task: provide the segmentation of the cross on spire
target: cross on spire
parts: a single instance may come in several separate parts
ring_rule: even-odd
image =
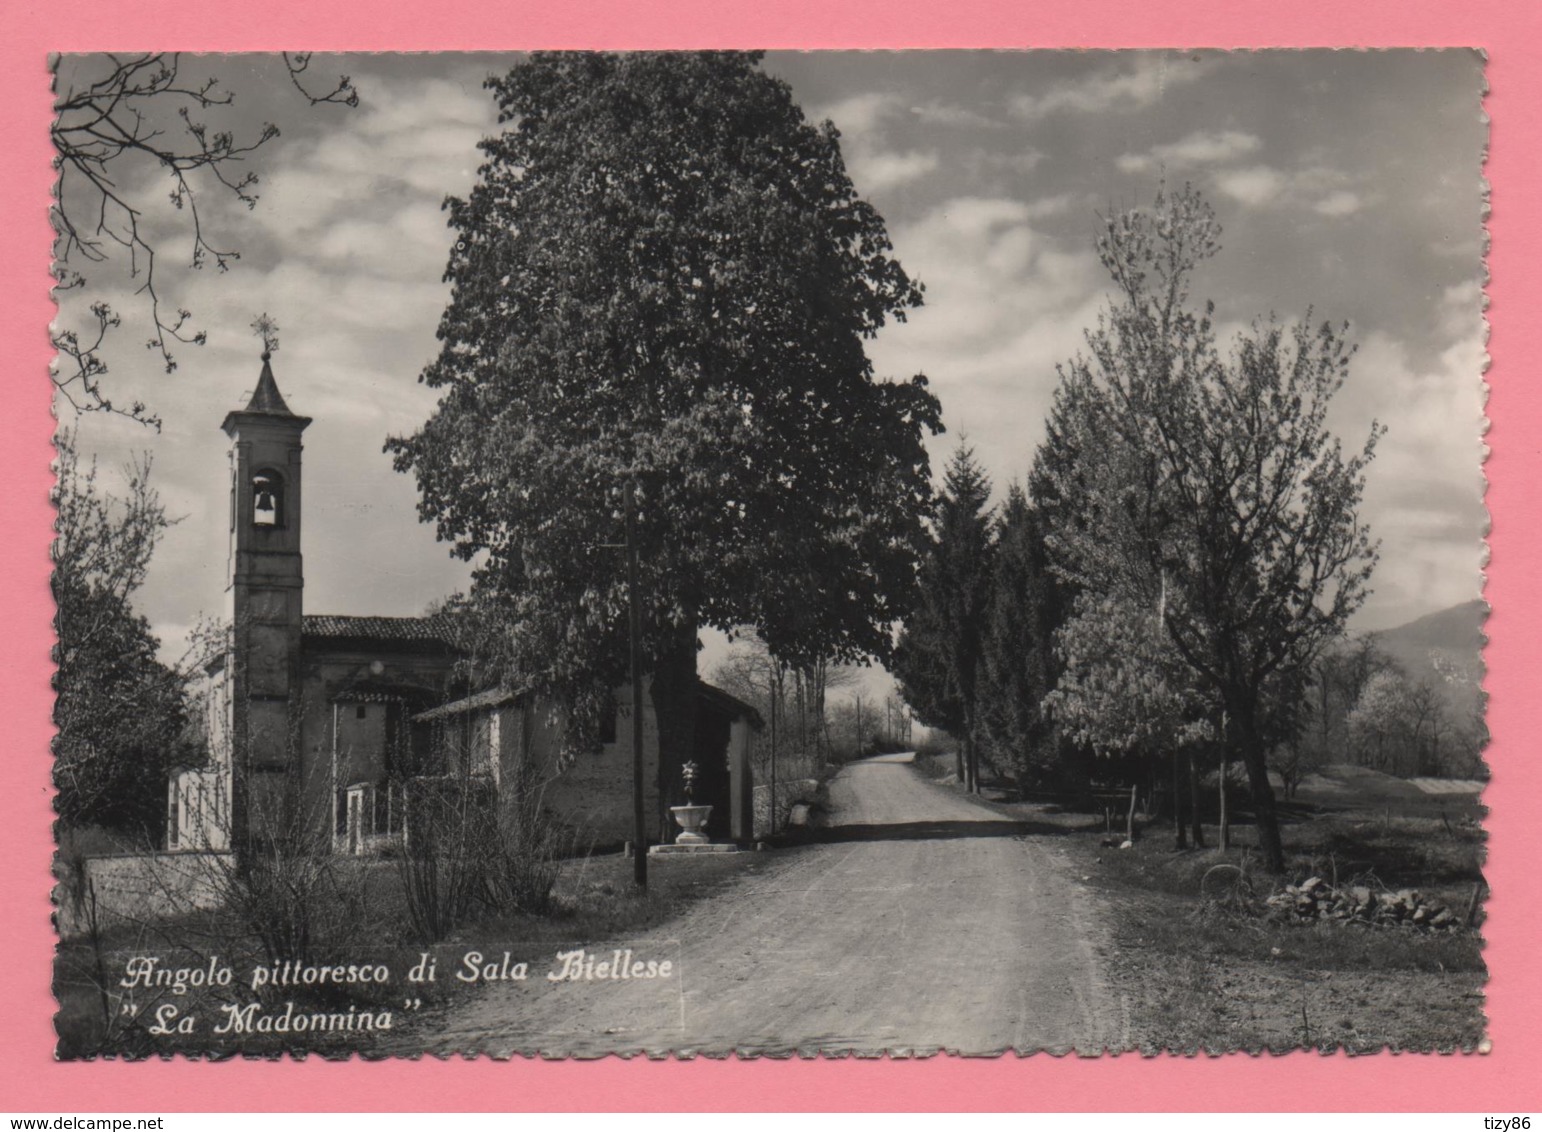
[[[250,324],[254,335],[260,337],[263,343],[262,360],[268,361],[272,353],[279,348],[278,323],[264,311]]]

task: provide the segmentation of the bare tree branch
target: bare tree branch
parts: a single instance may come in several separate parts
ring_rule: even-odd
[[[168,308],[159,289],[156,244],[146,219],[147,192],[129,190],[135,169],[151,169],[170,179],[169,202],[187,217],[188,265],[196,271],[210,265],[222,273],[241,257],[239,251],[213,238],[199,205],[202,191],[225,194],[250,210],[257,205],[259,174],[246,166],[251,157],[280,134],[277,126],[268,121],[247,138],[210,127],[203,114],[233,104],[236,97],[214,77],[189,82],[176,53],[102,54],[96,73],[69,82],[57,93],[52,134],[59,174],[52,213],[56,234],[54,274],[60,291],[86,287],[79,264],[103,264],[126,254],[130,278],[139,281],[134,293],[148,305],[150,331],[145,348],[157,352],[167,374],[176,370],[175,345],[204,345],[206,332],[189,328],[190,310]],[[64,329],[53,332],[54,346],[69,364],[55,365],[54,385],[77,411],[117,413],[158,429],[160,421],[142,402],[120,405],[102,390],[101,379],[108,371],[102,347],[122,318],[105,302],[97,302],[89,308],[96,324],[87,331]],[[357,106],[358,94],[346,75],[327,94],[315,95],[300,82],[311,62],[309,53],[284,53],[283,59],[292,83],[312,106],[324,103]]]

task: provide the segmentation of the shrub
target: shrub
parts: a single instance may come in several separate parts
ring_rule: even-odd
[[[572,848],[574,836],[542,808],[540,788],[509,782],[500,790],[490,779],[474,776],[414,779],[408,786],[407,842],[397,858],[408,921],[413,934],[427,943],[442,940],[481,913],[550,913],[561,860]]]

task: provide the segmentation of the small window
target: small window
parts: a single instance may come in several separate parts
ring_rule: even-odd
[[[257,526],[279,528],[284,527],[284,484],[282,476],[274,470],[264,470],[254,474],[252,482],[253,504],[253,524]]]
[[[356,719],[363,720],[367,718],[368,710],[366,705],[361,704],[356,707]]]

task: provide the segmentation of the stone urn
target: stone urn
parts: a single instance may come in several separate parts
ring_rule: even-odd
[[[710,840],[702,831],[713,807],[709,805],[688,804],[669,808],[681,829],[675,840],[675,844],[706,844]]]
[[[694,785],[699,773],[697,765],[690,760],[682,766],[681,775],[687,804],[669,808],[682,829],[676,839],[676,844],[687,845],[707,844],[709,840],[702,830],[712,809],[711,805],[694,805],[693,796]]]

